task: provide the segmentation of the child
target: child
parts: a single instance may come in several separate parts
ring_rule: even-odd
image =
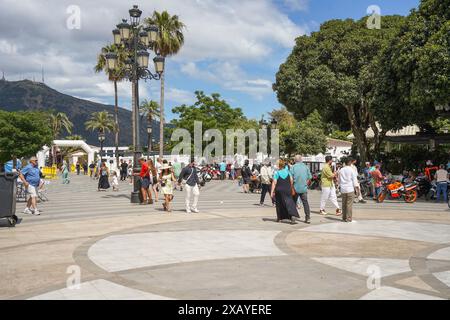
[[[113,188],[113,191],[119,191],[119,184],[117,175],[116,171],[113,171],[112,174],[112,180],[111,184]]]

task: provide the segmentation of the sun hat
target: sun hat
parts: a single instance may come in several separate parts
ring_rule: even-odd
[[[167,164],[163,164],[162,168],[160,169],[163,170],[173,168]]]
[[[34,156],[30,158],[29,161],[38,161],[37,157]]]

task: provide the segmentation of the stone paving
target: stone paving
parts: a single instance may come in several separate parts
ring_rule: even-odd
[[[7,228],[5,221],[0,221],[0,299],[100,300],[107,299],[323,299],[450,299],[450,212],[445,204],[421,202],[411,205],[397,201],[388,201],[382,204],[370,203],[355,205],[354,214],[357,223],[344,224],[335,216],[321,216],[317,214],[320,194],[314,190],[309,196],[313,212],[311,226],[300,222],[295,225],[275,222],[275,210],[271,206],[261,207],[257,206],[259,196],[243,194],[235,182],[211,182],[201,191],[200,206],[201,213],[189,215],[183,212],[184,195],[176,191],[173,214],[163,213],[161,203],[151,206],[136,206],[129,203],[130,185],[122,183],[120,192],[97,192],[95,182],[86,177],[72,176],[71,185],[62,185],[58,180],[49,185],[49,202],[41,204],[42,215],[38,217],[19,214],[21,221],[14,229]],[[81,283],[79,288],[68,288],[69,270],[75,266],[81,270]],[[22,212],[24,205],[18,204],[18,211]]]

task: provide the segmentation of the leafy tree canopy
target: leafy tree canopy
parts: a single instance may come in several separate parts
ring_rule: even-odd
[[[50,145],[53,137],[52,131],[48,123],[48,114],[40,112],[8,112],[0,110],[0,163],[11,160],[14,156],[18,158],[25,157],[29,157],[34,155],[45,145]]]

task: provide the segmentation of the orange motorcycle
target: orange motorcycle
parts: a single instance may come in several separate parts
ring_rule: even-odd
[[[393,181],[389,182],[386,182],[382,185],[380,193],[377,200],[381,203],[385,200],[388,195],[392,199],[399,199],[403,198],[406,203],[412,203],[416,202],[417,198],[417,185],[415,182],[407,184],[403,184],[397,181]]]

